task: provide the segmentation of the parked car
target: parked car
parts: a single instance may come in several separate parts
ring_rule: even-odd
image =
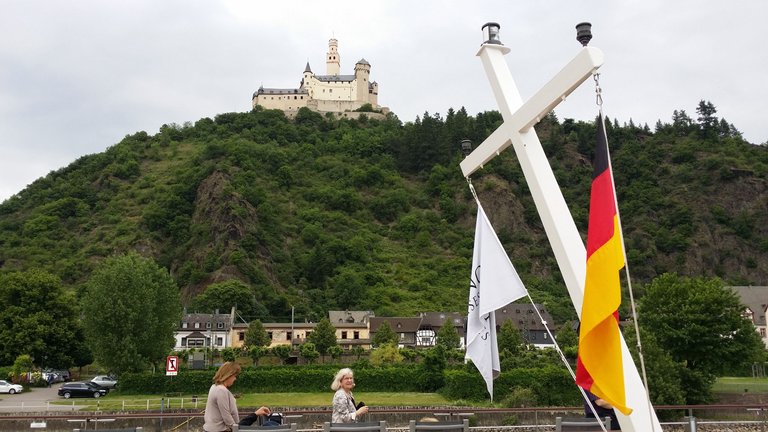
[[[62,385],[58,390],[58,395],[68,399],[71,397],[91,397],[98,398],[107,395],[109,390],[91,382],[70,382]]]
[[[19,393],[23,391],[23,387],[21,385],[15,384],[10,383],[4,380],[0,380],[0,393],[7,393],[12,394]]]
[[[110,389],[114,389],[117,385],[117,380],[111,376],[103,375],[98,375],[91,380],[91,382],[97,384],[102,387]]]
[[[42,378],[46,381],[53,383],[64,382],[71,381],[71,376],[69,370],[51,370],[49,369],[42,372]]]

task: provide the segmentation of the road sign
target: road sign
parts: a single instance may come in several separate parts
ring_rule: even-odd
[[[177,375],[178,371],[179,361],[178,356],[169,356],[167,357],[166,366],[166,375],[169,376],[173,376]]]

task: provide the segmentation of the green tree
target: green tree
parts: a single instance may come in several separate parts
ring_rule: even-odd
[[[226,362],[233,362],[237,359],[237,355],[234,349],[230,347],[226,347],[228,348],[224,348],[221,352],[222,359]]]
[[[358,345],[359,346],[355,346],[351,349],[352,355],[353,353],[356,357],[356,361],[357,359],[359,361],[362,355],[365,354],[366,350],[362,347]]]
[[[328,353],[328,350],[332,347],[338,345],[336,335],[336,330],[330,322],[330,321],[327,317],[320,320],[311,333],[307,337],[308,342],[313,343],[318,352],[323,356]]]
[[[571,321],[567,321],[560,326],[560,328],[555,337],[558,344],[561,348],[568,347],[578,347],[578,335],[575,330]]]
[[[505,355],[516,355],[527,349],[526,348],[526,344],[520,333],[520,332],[511,320],[506,320],[501,326],[497,334],[498,349],[500,353],[508,353]]]
[[[372,351],[370,358],[370,363],[375,366],[398,364],[403,362],[404,358],[395,344],[389,343],[378,347],[376,350]]]
[[[253,366],[258,365],[259,360],[266,355],[269,351],[269,349],[262,346],[253,345],[253,346],[248,347],[248,352],[249,357],[253,360]]]
[[[437,339],[436,344],[442,346],[448,350],[454,349],[458,349],[460,346],[460,337],[456,329],[448,319],[440,328],[437,333]]]
[[[277,345],[271,348],[271,352],[280,359],[283,365],[291,355],[292,349],[290,345],[286,345]]]
[[[711,397],[711,387],[716,377],[730,367],[734,368],[751,363],[762,355],[764,347],[751,322],[742,315],[745,308],[740,302],[736,294],[725,288],[723,282],[716,278],[689,278],[667,273],[654,279],[639,302],[638,312],[641,329],[651,334],[662,349],[667,352],[673,361],[686,366],[681,375],[682,387],[686,393],[685,397],[688,404],[706,403]]]
[[[342,347],[338,345],[333,345],[335,346],[331,346],[328,350],[328,354],[333,358],[331,359],[338,360],[343,355],[344,351]]]
[[[372,342],[374,347],[379,347],[388,344],[397,344],[399,341],[399,337],[393,330],[390,325],[388,321],[383,321],[375,333],[374,333]]]
[[[653,404],[662,405],[680,405],[685,404],[685,393],[682,387],[681,377],[683,376],[685,367],[682,363],[675,362],[670,355],[661,348],[652,334],[641,328],[641,335],[643,351],[643,363],[645,364],[648,383]],[[623,331],[625,339],[636,365],[641,364],[637,349],[637,338],[634,326],[627,326]]]
[[[418,385],[421,390],[427,392],[434,392],[444,386],[445,380],[444,371],[446,367],[446,351],[443,346],[438,345],[433,348],[426,350],[423,361],[419,365],[421,372],[418,379]]]
[[[83,339],[83,329],[78,318],[79,312],[73,295],[64,292],[59,278],[40,270],[0,274],[0,341],[0,364],[10,365],[20,355],[28,354],[38,367],[67,368],[74,366],[83,366],[92,362],[93,358]]]
[[[211,284],[202,293],[195,297],[191,304],[191,308],[197,311],[212,312],[216,310],[228,312],[235,306],[237,311],[245,320],[262,319],[268,317],[268,312],[265,306],[257,301],[254,291],[248,284],[236,279],[227,280],[227,281]]]
[[[265,347],[271,345],[271,340],[261,321],[257,319],[250,322],[245,337],[245,346],[250,349],[254,347]]]
[[[174,345],[174,334],[181,316],[181,308],[178,290],[172,277],[152,260],[132,252],[125,255],[110,257],[98,266],[86,284],[86,291],[83,298],[84,322],[87,339],[98,362],[109,370],[116,373],[139,371],[162,362],[169,351]]]
[[[308,363],[313,363],[320,355],[314,344],[311,342],[307,342],[302,344],[299,351],[301,356],[302,357],[307,360]]]
[[[17,357],[14,361],[11,370],[11,374],[13,378],[14,382],[19,382],[24,380],[27,373],[32,371],[34,367],[32,357],[26,354],[22,354]]]

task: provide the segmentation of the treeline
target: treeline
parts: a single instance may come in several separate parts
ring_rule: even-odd
[[[385,120],[340,120],[303,109],[292,121],[279,112],[259,109],[246,113],[228,113],[182,125],[164,125],[157,134],[134,133],[102,153],[84,156],[68,166],[43,177],[0,206],[0,269],[4,272],[36,268],[57,275],[81,297],[84,284],[97,264],[106,257],[132,250],[151,258],[171,272],[186,307],[204,312],[230,309],[233,304],[246,305],[244,319],[288,320],[292,306],[298,319],[317,320],[333,309],[362,309],[389,316],[412,315],[422,311],[464,311],[476,210],[458,166],[463,138],[477,145],[503,121],[496,111],[469,116],[464,109],[448,111],[446,116],[428,113],[404,124],[392,114]],[[682,110],[675,112],[671,123],[657,122],[655,129],[609,120],[607,128],[630,267],[637,289],[663,272],[719,277],[731,285],[765,284],[768,268],[767,192],[768,149],[745,142],[733,125],[717,117],[713,104],[701,101],[694,121]],[[473,182],[490,218],[535,301],[545,304],[558,323],[576,317],[515,156],[510,148],[474,176]],[[578,228],[585,233],[595,129],[593,122],[561,121],[552,113],[535,126]],[[219,303],[205,290],[223,281],[239,281]]]

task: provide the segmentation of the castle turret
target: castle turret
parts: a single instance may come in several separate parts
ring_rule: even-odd
[[[355,68],[356,90],[357,100],[363,104],[370,102],[369,91],[369,86],[370,64],[363,58],[356,63]]]
[[[340,75],[340,57],[338,51],[338,44],[337,40],[333,38],[329,40],[329,49],[326,60],[327,66],[327,75]]]

